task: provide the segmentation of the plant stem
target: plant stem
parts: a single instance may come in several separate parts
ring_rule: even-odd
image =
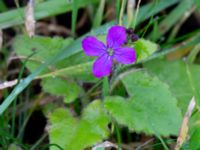
[[[121,145],[122,141],[121,134],[120,133],[120,129],[117,123],[116,122],[114,123],[116,135],[117,137],[116,136],[118,145],[118,150],[120,150]]]
[[[122,3],[120,12],[119,21],[119,25],[122,26],[123,24],[123,18],[124,10],[126,3],[127,0],[122,0]]]
[[[193,63],[194,62],[197,55],[200,51],[200,43],[196,45],[192,50],[189,55],[187,59],[188,61],[188,63]]]
[[[133,18],[135,4],[135,0],[128,0],[127,11],[128,24],[127,25],[128,28],[131,26]]]
[[[46,133],[45,133],[41,136],[40,140],[39,138],[38,141],[29,149],[31,150],[35,150],[39,145],[39,143],[40,145],[42,141],[46,138],[48,134]]]
[[[137,4],[136,11],[135,15],[134,16],[133,29],[135,29],[137,18],[139,12],[139,8],[140,6],[141,0],[139,0]]]

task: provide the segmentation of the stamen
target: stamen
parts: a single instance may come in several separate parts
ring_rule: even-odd
[[[113,49],[109,48],[107,50],[108,55],[111,56],[113,55]]]

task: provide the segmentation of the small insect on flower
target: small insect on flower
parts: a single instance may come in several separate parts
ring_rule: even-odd
[[[127,30],[126,28],[127,38],[131,40],[131,42],[134,42],[138,40],[139,38],[140,37],[136,34],[134,32],[133,28],[128,28]]]
[[[97,39],[93,36],[89,36],[82,40],[82,47],[86,55],[90,56],[94,56],[98,57],[96,61],[94,62],[93,67],[93,73],[95,77],[100,78],[104,76],[108,76],[112,71],[113,60],[117,61],[119,63],[126,64],[130,64],[136,61],[136,53],[133,48],[127,47],[123,45],[127,42],[127,38],[126,31],[125,27],[119,26],[112,26],[108,31],[108,33],[106,39],[106,45],[102,42]]]

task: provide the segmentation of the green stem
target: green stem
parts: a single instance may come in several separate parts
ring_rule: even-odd
[[[63,148],[56,144],[50,144],[46,145],[43,149],[42,147],[42,150],[47,150],[45,149],[49,148],[53,146],[57,148],[59,150],[65,150]]]
[[[28,122],[30,117],[31,117],[33,110],[31,110],[31,111],[28,115],[20,128],[20,130],[19,130],[17,138],[20,138],[21,137],[25,127],[26,127],[26,125]]]
[[[116,0],[116,7],[115,5],[116,9],[116,12],[117,20],[119,20],[120,12],[120,6],[121,2],[120,4],[121,0]]]
[[[49,134],[45,133],[41,136],[41,138],[29,149],[31,150],[35,150],[42,142],[47,136]]]
[[[84,107],[85,106],[87,105],[89,101],[88,100],[88,96],[101,84],[103,80],[101,79],[97,81],[94,86],[91,87],[85,94],[80,97],[82,97],[82,101]]]
[[[72,22],[71,20],[72,25],[71,23],[72,29],[72,35],[75,36],[76,28],[76,24],[78,12],[78,8],[77,3],[79,3],[79,0],[74,0],[72,6],[73,4],[72,9]]]
[[[13,104],[12,115],[12,122],[11,133],[14,137],[15,133],[15,115],[16,111],[17,99],[15,99]]]
[[[0,12],[6,11],[8,9],[4,2],[1,0],[0,3]]]
[[[156,135],[156,136],[160,141],[165,150],[169,150],[169,149],[164,141],[160,135]]]
[[[109,95],[109,80],[107,76],[103,78],[103,83],[102,92],[102,96],[103,98]]]
[[[106,0],[102,0],[99,2],[99,6],[94,19],[93,24],[93,28],[95,28],[101,25],[101,24],[103,17],[103,16],[105,5]]]
[[[11,135],[2,129],[0,127],[0,135],[4,135],[5,136],[7,140],[11,140],[22,148],[24,149],[22,150],[30,150],[28,146],[23,144],[24,143],[20,143],[22,142],[18,140],[20,139],[15,138]],[[9,144],[10,144],[10,143],[9,142]],[[7,145],[6,144],[6,146],[7,146]]]
[[[120,130],[120,129],[117,123],[114,123],[116,136],[118,145],[118,150],[120,150],[121,145],[122,141]]]
[[[12,128],[11,132],[14,137],[15,131],[15,115],[16,111],[17,99],[15,99],[13,104],[12,117]],[[18,78],[18,83],[19,83],[21,79],[25,69],[26,63],[28,62],[29,58],[33,56],[35,53],[34,51],[32,54],[30,54],[24,62],[22,68],[20,70]]]
[[[22,68],[20,70],[18,78],[18,83],[19,83],[21,79],[25,69],[26,65],[26,64],[33,55],[37,53],[35,52],[34,52],[30,54],[23,63]]]
[[[15,115],[16,111],[17,99],[15,99],[13,104],[12,115],[12,127],[11,132],[14,137],[15,131]],[[25,66],[31,56],[32,57],[35,53],[34,51],[30,56],[29,55],[23,64],[22,68],[20,70],[18,78],[18,83],[19,83],[21,79],[25,69]]]

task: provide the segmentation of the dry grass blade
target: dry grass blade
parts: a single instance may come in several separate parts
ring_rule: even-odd
[[[96,150],[100,148],[116,148],[117,150],[118,146],[117,145],[112,143],[108,141],[106,141],[100,144],[98,144],[92,148],[92,150]]]
[[[25,15],[26,13],[25,20],[25,24],[26,30],[29,36],[31,37],[35,35],[35,25],[34,10],[34,0],[29,0],[29,1],[25,10]]]
[[[173,37],[174,39],[181,27],[185,22],[194,12],[196,8],[195,4],[194,6],[189,9],[189,10],[185,12],[179,22],[177,22],[177,23],[173,29],[170,36],[168,41],[172,41],[173,39]]]
[[[190,102],[186,113],[183,120],[180,131],[177,141],[177,143],[175,149],[176,150],[180,150],[180,149],[182,145],[185,141],[187,137],[188,131],[188,125],[189,119],[191,116],[191,115],[196,103],[195,104],[195,100],[194,97],[193,97]]]
[[[119,21],[119,25],[122,26],[123,24],[123,20],[124,10],[126,3],[127,0],[122,0],[122,5],[120,11]]]
[[[133,28],[135,28],[137,20],[137,18],[139,11],[141,0],[139,0],[137,4],[136,11],[134,17],[134,23],[133,21],[134,25],[133,23]]]
[[[9,81],[4,82],[0,84],[0,90],[10,87],[11,87],[17,84],[18,80],[16,78],[15,80]]]
[[[135,0],[128,0],[127,10],[128,20],[128,27],[130,27],[132,23],[134,11],[135,3],[136,3]]]

